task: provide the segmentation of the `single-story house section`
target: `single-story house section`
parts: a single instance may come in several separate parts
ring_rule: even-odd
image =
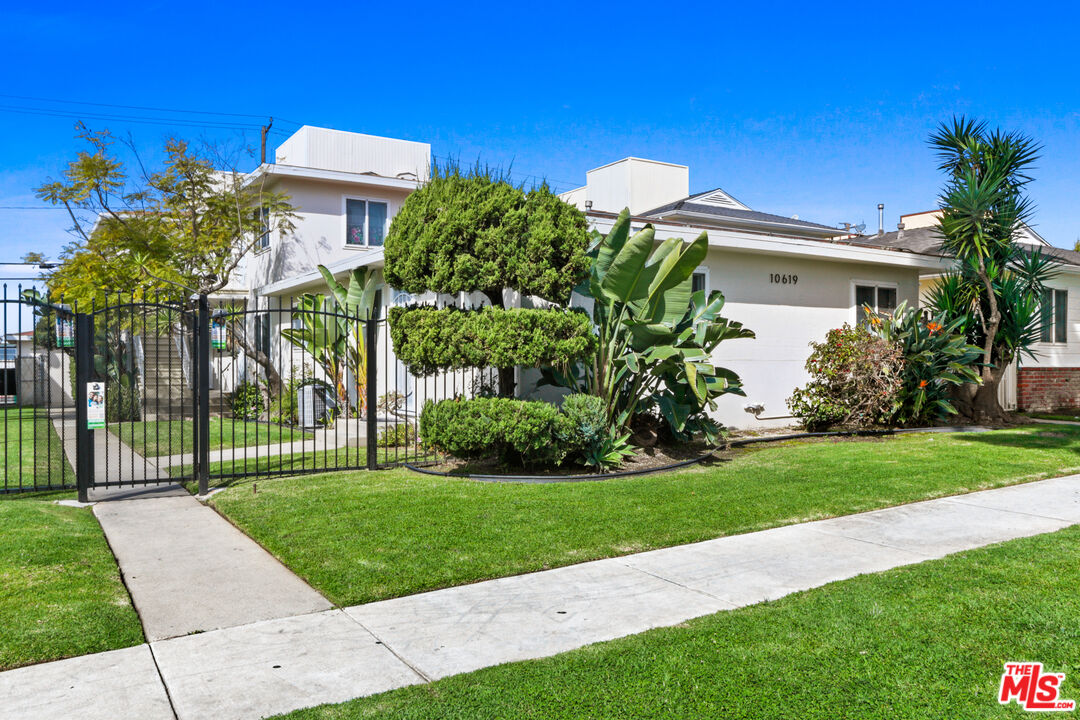
[[[1000,398],[1005,408],[1026,411],[1042,411],[1054,409],[1080,409],[1080,325],[1076,320],[1080,315],[1080,252],[1062,249],[1051,245],[1030,227],[1024,227],[1016,239],[1052,256],[1060,262],[1058,273],[1049,283],[1049,289],[1044,296],[1043,313],[1044,326],[1040,342],[1035,345],[1036,359],[1021,358],[1003,378]],[[942,256],[941,239],[935,228],[941,211],[928,211],[901,216],[897,231],[859,239],[865,244],[928,256]],[[928,270],[922,274],[920,281],[923,296],[934,284],[939,274]]]
[[[728,427],[749,428],[792,424],[786,402],[793,389],[808,382],[805,366],[810,342],[823,340],[829,330],[858,320],[859,308],[866,302],[880,311],[892,310],[901,302],[918,306],[920,276],[941,273],[950,262],[942,257],[871,245],[847,230],[754,210],[720,188],[690,195],[688,166],[629,157],[588,172],[586,186],[564,193],[563,198],[584,210],[592,226],[607,233],[621,208],[630,208],[633,229],[652,223],[659,238],[677,237],[690,241],[706,230],[711,250],[694,281],[697,288],[723,291],[726,301],[724,314],[756,332],[756,339],[724,342],[713,360],[741,375],[747,397],[722,397],[715,417]]]

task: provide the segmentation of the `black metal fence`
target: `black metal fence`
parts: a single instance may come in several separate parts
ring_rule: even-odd
[[[262,305],[212,303],[205,297],[182,301],[116,296],[86,309],[45,302],[41,297],[23,297],[22,288],[10,299],[5,288],[0,397],[5,450],[2,490],[8,492],[78,487],[82,500],[95,488],[121,489],[160,483],[191,482],[201,491],[237,478],[376,468],[436,462],[439,458],[418,436],[419,413],[427,401],[486,392],[497,382],[493,371],[468,370],[417,377],[395,358],[385,317],[368,318],[333,306],[292,305],[261,300]]]
[[[70,372],[74,342],[71,313],[59,306],[42,305],[32,289],[24,292],[24,286],[3,284],[0,299],[3,315],[0,340],[0,430],[3,434],[2,483],[0,493],[52,490],[74,487],[75,482],[75,409]]]

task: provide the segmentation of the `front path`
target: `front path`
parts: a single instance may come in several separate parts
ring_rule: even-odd
[[[9,698],[4,711],[11,717],[70,717],[74,707],[80,717],[121,717],[254,718],[323,703],[334,702],[506,662],[548,656],[582,646],[789,594],[868,572],[876,572],[998,542],[1054,531],[1080,522],[1080,474],[626,556],[358,606],[277,619],[149,643],[145,646],[23,668],[0,674],[0,697]]]
[[[152,641],[329,609],[331,604],[251,539],[178,485],[108,491],[93,509],[113,550],[148,640]]]

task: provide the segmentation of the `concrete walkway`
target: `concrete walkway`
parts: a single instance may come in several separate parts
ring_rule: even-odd
[[[864,573],[876,572],[1002,541],[1049,532],[1080,522],[1080,479],[1078,475],[742,535],[458,587],[354,607],[324,611],[152,642],[148,645],[0,673],[0,695],[5,718],[107,718],[125,716],[147,718],[257,718],[317,704],[341,701],[501,663],[540,657],[721,611],[764,601]],[[187,602],[198,593],[179,591],[177,603]]]
[[[118,436],[105,429],[92,430],[94,446],[94,482],[128,482],[169,477],[168,472],[154,460],[148,459],[137,453]],[[77,424],[74,419],[66,419],[62,414],[52,420],[58,437],[62,438],[64,452],[72,469],[76,468],[76,446]]]
[[[178,485],[109,491],[93,508],[115,556],[148,640],[152,641],[329,609],[332,605],[251,539]]]

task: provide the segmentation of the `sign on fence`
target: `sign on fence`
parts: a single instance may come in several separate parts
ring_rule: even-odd
[[[101,429],[105,428],[105,384],[102,382],[89,382],[87,385],[87,429]]]

